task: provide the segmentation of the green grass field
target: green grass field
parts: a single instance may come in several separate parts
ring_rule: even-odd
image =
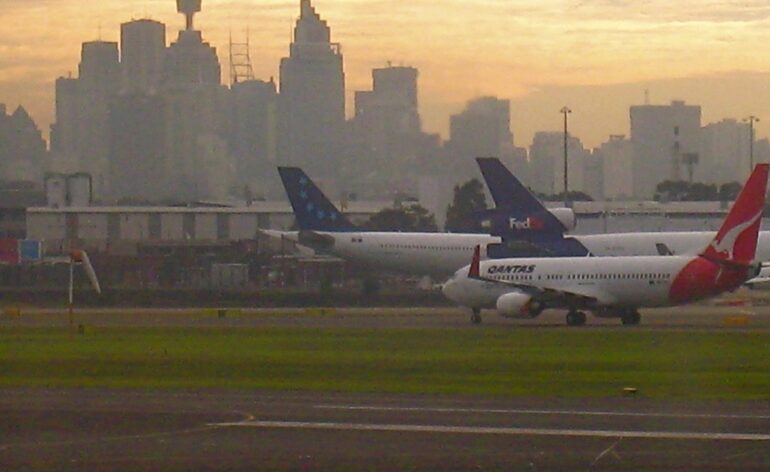
[[[20,329],[0,329],[0,386],[94,387],[163,389],[192,388],[257,389],[525,396],[596,397],[619,396],[624,387],[637,387],[642,397],[694,399],[770,399],[770,335],[764,333],[662,332],[635,330],[600,331],[558,329],[554,330],[330,329],[275,328],[265,329],[98,329],[84,337],[50,329]]]

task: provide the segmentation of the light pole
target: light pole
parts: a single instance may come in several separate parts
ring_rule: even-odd
[[[750,126],[750,153],[749,151],[750,157],[750,166],[749,173],[753,172],[754,166],[754,123],[761,121],[758,117],[752,115],[744,119],[744,122],[748,122]]]
[[[568,115],[572,113],[572,111],[569,107],[565,106],[559,111],[564,115],[564,160],[563,164],[564,168],[564,202],[566,207],[569,207],[568,188]]]

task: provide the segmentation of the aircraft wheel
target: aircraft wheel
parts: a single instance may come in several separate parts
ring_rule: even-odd
[[[586,315],[584,312],[576,311],[569,311],[567,315],[566,320],[568,326],[581,326],[585,325],[586,321]]]
[[[482,323],[482,319],[480,311],[480,309],[474,308],[471,316],[471,320],[472,324],[477,325],[478,325]]]
[[[624,312],[621,316],[621,320],[623,325],[633,326],[641,324],[639,323],[641,318],[639,312],[636,310],[629,310]]]

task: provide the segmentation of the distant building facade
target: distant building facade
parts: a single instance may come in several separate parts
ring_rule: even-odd
[[[7,114],[6,105],[0,104],[0,180],[8,182],[32,182],[38,185],[42,178],[42,173],[47,157],[47,149],[40,130],[24,108],[20,106],[11,114]]]
[[[316,11],[309,0],[301,0],[300,16],[296,23],[289,56],[282,59],[280,66],[280,98],[281,138],[279,150],[279,161],[284,164],[304,166],[311,174],[328,178],[334,173],[344,148],[345,110],[345,78],[341,45],[331,42],[331,29]]]
[[[612,135],[609,140],[601,145],[595,152],[601,159],[603,177],[602,182],[602,190],[601,195],[593,195],[597,198],[602,198],[616,200],[631,199],[633,188],[633,176],[632,172],[633,164],[633,146],[630,140],[622,135]]]
[[[560,132],[538,132],[534,136],[529,155],[532,172],[531,186],[536,191],[548,195],[561,194],[564,190],[564,134]],[[579,139],[569,135],[567,148],[568,180],[569,191],[587,191],[584,187],[584,172],[587,152]]]
[[[700,149],[701,107],[689,105],[682,101],[674,101],[669,105],[662,106],[654,105],[631,106],[630,110],[631,138],[634,150],[633,169],[634,182],[633,189],[634,196],[641,199],[653,198],[657,184],[665,180],[687,180],[688,174],[687,163],[695,159]]]
[[[511,131],[510,106],[510,101],[493,97],[482,97],[470,101],[462,112],[450,117],[450,135],[446,146],[448,157],[463,178],[475,177],[477,173],[475,161],[475,157],[497,157],[506,161],[511,160],[514,154],[513,135]]]

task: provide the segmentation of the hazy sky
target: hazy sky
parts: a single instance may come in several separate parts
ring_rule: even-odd
[[[628,134],[628,105],[643,103],[646,88],[653,104],[679,99],[704,106],[704,124],[726,117],[741,118],[753,114],[762,117],[758,133],[764,135],[770,120],[770,2],[763,0],[694,1],[640,0],[314,0],[314,4],[333,29],[333,40],[343,44],[349,102],[355,90],[371,88],[370,69],[390,62],[415,66],[420,70],[421,110],[427,130],[446,134],[449,114],[459,112],[467,100],[484,93],[512,99],[513,128],[517,145],[528,145],[535,130],[559,130],[561,117],[558,111],[565,103],[574,109],[570,129],[589,145],[598,145],[610,134]],[[175,11],[175,0],[0,0],[0,101],[12,107],[23,103],[45,130],[53,117],[53,81],[58,75],[76,74],[81,42],[96,39],[118,41],[120,22],[147,17],[167,23],[169,42],[175,38],[184,21]],[[218,48],[225,82],[228,78],[227,40],[231,29],[236,39],[243,39],[247,28],[251,30],[252,59],[258,79],[277,75],[280,58],[287,54],[291,31],[300,0],[205,0],[196,24],[206,39]]]

